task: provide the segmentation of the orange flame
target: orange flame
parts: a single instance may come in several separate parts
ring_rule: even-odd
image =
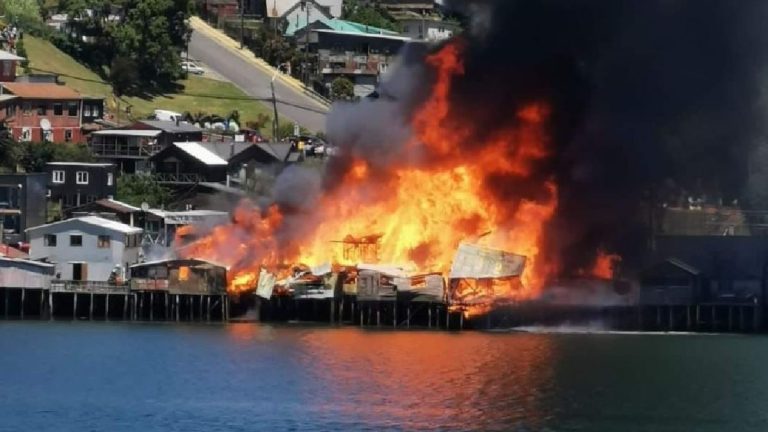
[[[615,268],[616,263],[621,262],[621,256],[614,254],[609,254],[603,250],[598,250],[594,265],[590,273],[592,276],[603,279],[613,279]]]
[[[317,265],[327,263],[356,265],[339,242],[348,236],[358,238],[379,233],[378,262],[403,265],[424,273],[437,272],[447,275],[457,247],[461,241],[477,242],[489,247],[527,256],[526,270],[516,283],[488,283],[492,298],[507,297],[525,298],[536,295],[558,264],[543,259],[541,253],[545,225],[552,217],[557,205],[557,187],[553,180],[543,180],[536,199],[502,198],[492,192],[497,178],[528,178],[536,163],[550,155],[549,140],[544,130],[550,113],[546,103],[536,102],[510,113],[509,126],[468,152],[461,146],[473,138],[464,123],[472,119],[456,118],[450,103],[453,79],[463,73],[460,44],[449,44],[427,59],[436,72],[435,83],[430,96],[414,116],[412,122],[413,138],[405,147],[405,152],[415,152],[421,159],[386,168],[374,166],[361,159],[354,159],[338,187],[326,192],[306,218],[311,227],[298,238],[279,239],[277,232],[287,217],[275,205],[263,213],[246,203],[237,208],[231,224],[217,227],[208,235],[180,250],[183,256],[204,258],[230,265],[229,289],[234,292],[254,288],[262,266],[284,272],[292,264]]]

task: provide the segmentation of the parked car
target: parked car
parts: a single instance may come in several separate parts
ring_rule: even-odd
[[[182,70],[188,73],[199,75],[201,75],[205,72],[203,68],[192,62],[189,62],[185,61],[181,63]]]

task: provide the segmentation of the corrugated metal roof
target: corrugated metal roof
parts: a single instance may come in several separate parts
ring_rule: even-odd
[[[95,131],[90,134],[94,135],[115,136],[128,136],[151,137],[155,137],[161,134],[163,132],[160,130],[148,130],[126,129],[110,129],[104,130]]]
[[[73,218],[52,223],[29,228],[25,231],[30,232],[59,225],[70,224],[77,222],[80,222],[99,227],[127,234],[135,234],[143,232],[143,229],[125,224],[119,222],[96,216],[85,216],[81,217]]]
[[[196,142],[177,142],[179,143],[174,143],[174,145],[191,156],[203,163],[210,166],[227,166],[227,161]]]
[[[367,25],[351,21],[336,18],[332,19],[320,18],[309,23],[312,24],[316,22],[320,22],[329,29],[337,31],[362,34],[380,34],[384,35],[399,36],[398,32],[382,28]],[[298,31],[307,27],[307,17],[304,15],[297,15],[295,19],[289,20],[288,25],[284,33],[287,36],[292,36]]]
[[[141,120],[139,123],[161,130],[165,132],[173,133],[194,132],[202,132],[203,130],[191,124],[187,123],[181,122],[177,125],[175,121],[147,120]]]
[[[24,58],[16,55],[7,51],[1,50],[0,51],[0,60],[14,60],[18,61],[26,59]]]
[[[121,212],[128,213],[141,211],[141,209],[123,202],[119,201],[110,198],[108,199],[97,200],[96,203],[105,207]]]
[[[301,0],[266,0],[267,12],[267,16],[270,18],[281,18],[292,9],[299,4]],[[341,15],[342,11],[342,6],[343,0],[313,0],[313,2],[321,6],[328,7],[331,15],[337,17]]]
[[[114,164],[108,163],[96,163],[76,162],[49,162],[45,165],[58,166],[80,166],[103,167],[107,167],[114,166]]]

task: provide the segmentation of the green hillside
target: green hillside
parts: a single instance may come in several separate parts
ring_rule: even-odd
[[[255,120],[259,114],[271,115],[271,110],[261,102],[251,100],[248,96],[231,83],[197,76],[193,76],[180,82],[184,89],[179,93],[166,94],[148,99],[133,97],[123,97],[120,102],[121,122],[126,122],[128,118],[124,111],[129,105],[132,119],[144,118],[152,113],[154,109],[163,109],[181,112],[203,112],[225,116],[235,110],[239,111],[242,124],[249,120]],[[109,111],[115,113],[116,103],[109,84],[105,82],[93,71],[80,64],[49,42],[43,39],[25,35],[24,43],[33,73],[59,73],[61,81],[84,95],[105,97]],[[268,126],[262,133],[269,135],[270,131]]]

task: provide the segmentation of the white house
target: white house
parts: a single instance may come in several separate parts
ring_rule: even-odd
[[[63,280],[86,281],[108,281],[114,270],[123,279],[129,265],[136,263],[139,259],[142,229],[96,216],[83,216],[26,229],[30,244],[30,260],[42,260],[55,264],[56,278]]]
[[[398,15],[397,20],[402,29],[402,34],[416,40],[421,40],[429,42],[439,42],[450,38],[459,33],[460,28],[457,23],[449,21],[445,21],[436,16],[421,16],[418,14],[409,12]]]

